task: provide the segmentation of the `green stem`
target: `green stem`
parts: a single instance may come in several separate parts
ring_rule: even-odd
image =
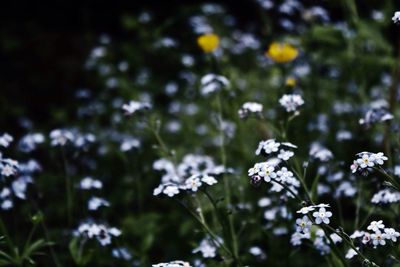
[[[204,221],[194,212],[189,208],[182,202],[177,200],[177,201],[180,205],[184,207],[187,212],[192,215],[192,216],[204,229],[210,236],[213,240],[214,243],[219,247],[223,248],[228,255],[233,256],[232,252],[226,247],[223,243],[219,242],[219,238],[208,226],[205,221]]]
[[[225,136],[223,127],[222,108],[222,102],[220,92],[218,92],[217,97],[218,120],[221,139],[220,151],[221,155],[221,162],[223,167],[226,168],[226,161],[225,140]],[[237,260],[239,259],[238,246],[237,238],[234,227],[233,218],[233,213],[229,214],[228,215],[229,226],[232,243],[232,248],[235,259]],[[229,181],[227,176],[222,174],[223,176],[225,196],[225,205],[227,209],[231,203],[231,194]]]
[[[67,212],[67,218],[68,226],[71,226],[72,222],[72,217],[73,217],[72,213],[73,205],[73,201],[72,183],[71,178],[69,174],[67,160],[65,153],[65,151],[63,147],[61,147],[62,157],[65,175],[66,198]]]

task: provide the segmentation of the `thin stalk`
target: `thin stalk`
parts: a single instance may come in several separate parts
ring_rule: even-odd
[[[395,189],[400,192],[400,183],[397,181],[382,168],[373,168],[377,170],[386,177],[388,181],[392,184]]]
[[[223,243],[219,242],[219,238],[218,237],[208,226],[205,222],[200,219],[198,215],[189,208],[183,203],[182,202],[177,200],[177,201],[180,205],[184,207],[187,212],[192,215],[192,216],[204,229],[210,236],[213,240],[214,243],[225,250],[226,253],[232,257],[233,255],[232,253]]]
[[[225,140],[225,136],[223,127],[222,108],[222,102],[220,92],[217,95],[217,101],[218,121],[221,139],[220,151],[221,155],[221,162],[223,167],[226,168],[226,161]],[[228,215],[229,226],[232,243],[232,248],[234,255],[235,259],[239,259],[238,246],[237,237],[235,232],[233,220],[233,213],[229,214]],[[225,196],[225,205],[227,209],[231,203],[231,193],[230,188],[229,179],[226,175],[222,174],[223,176]]]
[[[73,218],[72,211],[73,207],[72,184],[71,178],[69,174],[67,160],[65,153],[65,151],[63,147],[61,147],[62,157],[63,164],[65,175],[66,198],[67,212],[67,220],[68,226],[71,226],[72,222],[72,216]]]

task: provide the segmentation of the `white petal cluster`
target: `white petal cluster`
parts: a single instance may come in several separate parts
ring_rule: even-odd
[[[51,145],[54,146],[64,146],[70,143],[76,147],[81,148],[87,145],[96,141],[96,136],[90,133],[82,133],[80,132],[76,129],[56,129],[51,131],[49,135],[51,140]]]
[[[45,137],[43,134],[39,133],[31,133],[22,137],[19,141],[18,146],[20,150],[26,153],[30,152],[36,149],[37,145],[44,143],[45,139]]]
[[[114,227],[109,228],[106,225],[93,223],[82,223],[74,233],[77,236],[83,237],[91,239],[95,239],[103,246],[105,246],[111,244],[112,238],[113,237],[117,237],[121,235],[121,231],[118,229]]]
[[[192,267],[188,262],[180,261],[170,261],[172,262],[164,263],[153,264],[152,267]]]
[[[332,159],[333,157],[333,153],[328,149],[320,144],[316,142],[312,143],[310,148],[309,155],[313,158],[321,161],[322,162],[326,162]]]
[[[216,257],[217,253],[217,248],[216,243],[211,240],[208,238],[204,238],[200,243],[200,245],[196,248],[192,250],[193,253],[197,253],[199,252],[201,253],[203,258],[212,258]],[[218,242],[223,242],[220,240],[218,240]]]
[[[137,112],[151,109],[152,105],[149,103],[141,102],[132,100],[122,106],[122,110],[126,112],[124,113],[127,115],[132,115]]]
[[[286,112],[296,112],[300,106],[301,106],[305,103],[301,95],[295,94],[284,94],[279,100],[280,105],[285,108]]]
[[[178,194],[182,191],[193,192],[197,192],[201,186],[208,185],[212,185],[218,183],[216,177],[226,172],[232,171],[224,168],[222,165],[216,165],[211,157],[199,155],[187,154],[177,166],[172,162],[166,159],[160,159],[153,163],[153,168],[156,170],[165,172],[161,179],[161,183],[158,187],[154,189],[153,194],[156,196],[162,194],[172,197]]]
[[[393,16],[392,19],[393,22],[397,24],[399,24],[400,22],[400,11],[396,11]]]
[[[247,118],[248,117],[253,114],[256,115],[262,114],[263,108],[262,104],[254,102],[245,102],[241,107],[238,112],[240,118],[243,119]]]
[[[383,246],[390,242],[397,242],[397,240],[400,236],[400,233],[393,228],[386,228],[382,220],[377,221],[372,221],[367,228],[372,232],[360,231],[355,231],[350,237],[354,239],[361,238],[364,245],[368,244],[372,244],[375,249],[379,246]]]
[[[385,189],[381,190],[372,196],[371,203],[378,204],[383,204],[396,203],[400,201],[400,193],[396,191],[393,191],[389,189]]]
[[[358,158],[357,159],[353,161],[353,163],[350,168],[351,168],[352,172],[354,173],[360,170],[368,168],[371,168],[375,166],[383,165],[385,161],[389,159],[381,152],[377,153],[366,152],[362,152],[357,154]]]
[[[10,143],[15,139],[12,136],[7,133],[4,133],[4,134],[0,136],[0,146],[7,147],[11,144]]]
[[[229,87],[230,83],[228,79],[227,78],[223,76],[211,73],[206,75],[201,78],[201,95],[206,96],[223,89]]]
[[[258,155],[262,154],[268,156],[273,154],[277,154],[277,157],[284,160],[287,160],[293,156],[295,154],[289,149],[296,148],[298,147],[288,142],[278,142],[274,139],[267,139],[269,140],[262,141],[260,142],[256,151],[256,155]]]

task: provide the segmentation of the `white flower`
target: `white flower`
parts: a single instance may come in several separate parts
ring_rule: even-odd
[[[201,179],[201,181],[209,185],[212,185],[217,183],[217,180],[212,176],[207,175],[203,175]]]
[[[297,211],[297,213],[306,214],[310,212],[311,211],[315,210],[316,209],[312,206],[307,206],[309,207],[304,207]]]
[[[265,153],[268,154],[272,153],[273,152],[277,152],[280,145],[280,143],[276,142],[274,141],[276,140],[268,140],[264,143],[263,148]]]
[[[352,166],[351,164],[350,168],[352,172],[353,173],[354,173],[358,170],[359,166],[356,159],[355,161],[354,159]]]
[[[293,155],[294,157],[294,152],[286,150],[281,149],[280,152],[277,157],[281,159],[286,161],[290,159]]]
[[[297,228],[295,229],[299,232],[306,233],[310,231],[312,224],[312,223],[306,215],[301,218],[298,218],[296,221]]]
[[[251,114],[258,114],[262,112],[263,108],[262,104],[261,104],[254,102],[247,102],[242,105],[238,112],[240,118],[244,119],[248,117]]]
[[[225,77],[220,75],[212,74],[213,73],[205,75],[201,79],[201,94],[204,96],[208,95],[214,92],[221,90],[222,88],[229,87],[230,83],[228,79]]]
[[[173,185],[168,185],[163,189],[163,193],[168,196],[171,197],[172,197],[177,194],[179,194],[179,190],[177,186]]]
[[[278,171],[276,172],[278,173],[276,173],[280,181],[285,182],[285,183],[290,179],[293,177],[293,173],[286,168],[287,167],[283,167]]]
[[[51,144],[53,146],[64,146],[68,143],[66,142],[71,142],[73,141],[75,137],[73,133],[69,130],[65,129],[56,129],[50,132]]]
[[[332,240],[335,244],[338,243],[342,242],[342,238],[337,234],[336,233],[332,233],[330,236]]]
[[[4,166],[1,164],[0,163],[1,175],[8,177],[16,174],[16,170],[12,165],[6,164]]]
[[[151,108],[151,104],[147,103],[144,103],[136,101],[131,100],[129,103],[125,104],[123,104],[122,108],[125,112],[126,115],[131,115],[138,111],[147,110]]]
[[[371,234],[367,232],[364,232],[363,239],[362,238],[362,243],[365,244],[369,243],[369,242],[371,239]]]
[[[196,192],[198,189],[202,184],[199,178],[197,177],[189,177],[185,182],[185,186],[187,190],[192,190],[190,191]]]
[[[376,163],[380,165],[383,165],[384,163],[384,161],[388,160],[388,156],[387,158],[382,152],[378,152],[380,153],[374,154],[375,160]]]
[[[195,248],[192,252],[194,253],[201,252],[203,257],[206,258],[214,258],[216,255],[217,249],[213,243],[207,239],[203,239],[200,244],[199,247]]]
[[[397,239],[400,235],[400,233],[395,230],[396,229],[390,228],[385,228],[384,231],[386,235],[386,238],[392,240],[393,242],[397,242]]]
[[[374,232],[376,233],[371,234],[371,239],[373,244],[375,248],[379,245],[385,245],[386,243],[385,239],[387,238],[386,234],[383,234],[379,231]]]
[[[347,252],[345,256],[346,259],[351,259],[358,254],[357,253],[353,248],[350,248]],[[358,247],[357,248],[358,250]]]
[[[297,111],[298,107],[304,104],[304,101],[300,95],[294,94],[290,94],[292,95],[285,94],[280,98],[279,102],[281,105],[281,106],[285,108],[287,112],[293,112]]]
[[[86,177],[82,179],[80,183],[80,189],[86,190],[95,189],[101,189],[102,187],[103,186],[101,181],[96,179],[94,179],[91,177]]]
[[[160,184],[158,187],[153,190],[153,196],[157,196],[163,192],[164,186],[163,184]]]
[[[396,11],[394,14],[393,18],[392,16],[392,21],[397,24],[400,23],[400,11]]]
[[[331,206],[328,204],[321,203],[316,205],[315,205],[312,207],[319,208],[328,208]]]
[[[102,206],[106,206],[106,207],[110,206],[110,203],[106,200],[102,198],[94,197],[93,197],[89,200],[88,205],[88,210],[96,210],[100,207]]]
[[[384,225],[382,220],[378,220],[380,221],[372,221],[368,227],[366,228],[369,230],[371,230],[375,232],[380,231],[380,229],[384,229],[385,226]]]
[[[172,262],[165,263],[153,264],[152,267],[192,267],[188,262],[180,261],[170,261]]]
[[[9,199],[4,200],[1,204],[1,209],[6,210],[8,210],[12,208],[13,206],[13,202]]]
[[[7,147],[8,147],[11,142],[13,141],[13,137],[10,135],[6,133],[5,133],[1,136],[0,137],[0,146]]]
[[[330,219],[328,219],[332,216],[332,212],[328,211],[323,207],[319,208],[319,211],[313,213],[313,217],[315,217],[315,220],[316,224],[322,224],[320,223],[328,224],[330,223]]]
[[[362,168],[372,167],[374,166],[374,162],[375,158],[373,155],[363,154],[361,158],[357,159],[357,164]]]
[[[277,176],[277,174],[273,171],[275,170],[274,167],[270,166],[264,166],[263,168],[262,166],[261,172],[258,174],[262,177],[263,177],[266,182],[270,182],[271,180],[271,178],[276,178]]]

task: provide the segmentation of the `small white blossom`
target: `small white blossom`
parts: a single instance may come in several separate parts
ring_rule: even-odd
[[[375,248],[379,245],[385,245],[386,243],[385,239],[387,238],[386,234],[379,232],[381,231],[376,231],[375,233],[371,234],[371,239],[373,244]]]
[[[287,150],[285,150],[281,149],[277,157],[281,159],[286,161],[290,159],[293,155],[294,157],[294,152]]]
[[[185,182],[186,189],[190,190],[194,192],[196,192],[198,189],[202,184],[199,178],[197,177],[189,177]]]
[[[214,177],[207,175],[203,175],[201,179],[201,181],[209,185],[212,185],[217,183],[217,181]]]
[[[147,110],[151,108],[151,104],[149,103],[145,103],[131,100],[131,101],[126,104],[123,104],[122,108],[125,112],[126,115],[131,115],[139,111]]]
[[[310,212],[311,211],[315,210],[316,209],[312,206],[307,206],[309,207],[304,207],[297,211],[297,213],[306,214]]]
[[[372,221],[368,227],[366,228],[369,230],[375,231],[375,232],[385,228],[385,227],[382,220],[378,220],[380,221]]]
[[[384,231],[386,235],[386,238],[389,239],[394,242],[397,242],[397,239],[400,235],[400,233],[395,230],[396,229],[390,228],[385,228]]]
[[[96,210],[102,206],[106,206],[106,207],[110,206],[110,203],[106,200],[102,198],[95,197],[91,197],[88,203],[88,210]]]
[[[306,233],[310,231],[312,224],[311,220],[310,220],[306,215],[301,218],[298,218],[296,221],[296,226],[297,226],[296,230],[299,232]]]
[[[298,107],[299,107],[304,104],[304,101],[300,95],[294,94],[285,94],[280,98],[279,102],[281,105],[281,106],[285,108],[287,112],[293,112],[297,111]]]
[[[315,219],[315,223],[318,224],[325,223],[323,224],[328,224],[330,223],[330,219],[328,219],[332,216],[332,212],[328,211],[323,207],[322,207],[317,211],[312,214]]]
[[[80,182],[80,189],[86,190],[95,189],[101,189],[103,186],[102,182],[100,180],[94,179],[91,177],[84,177]]]
[[[345,256],[346,259],[351,259],[358,254],[357,253],[353,248],[350,248],[347,252]]]
[[[394,14],[393,18],[392,16],[392,21],[397,24],[400,23],[400,11],[396,11]]]
[[[223,88],[229,87],[230,83],[228,79],[225,77],[220,75],[212,74],[213,73],[205,75],[201,79],[201,94],[204,96],[208,95],[217,91],[219,91]]]
[[[163,189],[163,193],[168,196],[171,197],[172,197],[177,194],[179,194],[179,190],[177,186],[173,185],[168,185]]]
[[[275,172],[275,168],[272,166],[263,166],[259,174],[260,176],[264,178],[264,181],[269,182],[270,182],[272,178],[276,178],[277,176],[277,174]]]
[[[0,137],[0,146],[7,147],[11,144],[10,143],[15,139],[12,136],[6,133],[5,133],[1,136]]]

